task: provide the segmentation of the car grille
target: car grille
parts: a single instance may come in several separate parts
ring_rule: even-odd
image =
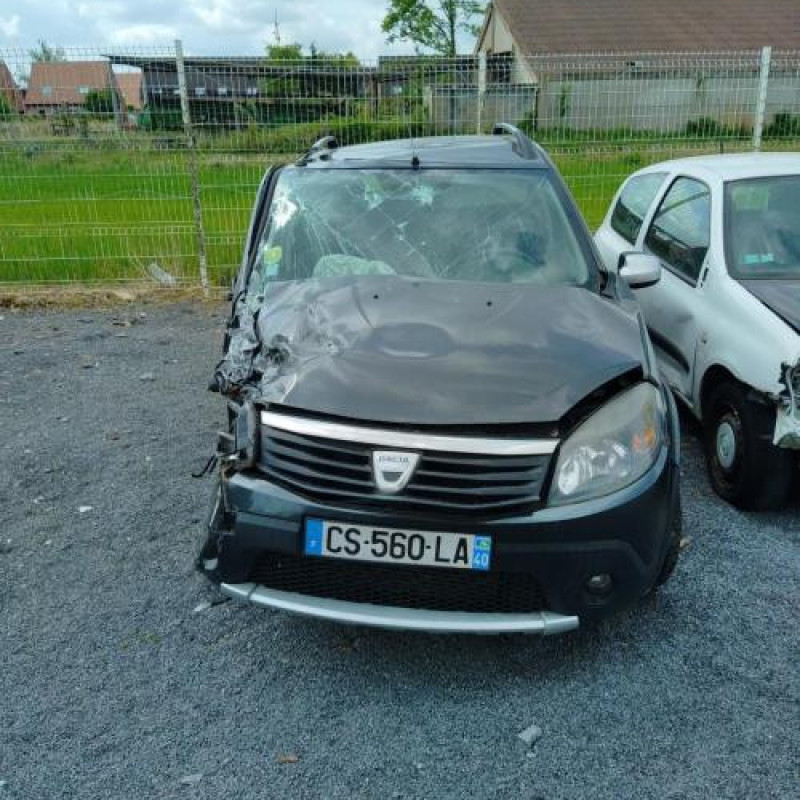
[[[542,590],[535,578],[528,573],[477,572],[454,569],[350,562],[310,557],[299,557],[265,552],[259,559],[250,577],[251,581],[272,589],[294,592],[316,597],[384,606],[445,611],[485,613],[531,613],[543,610],[545,606]]]
[[[540,502],[542,489],[550,459],[550,455],[494,455],[424,451],[409,483],[397,494],[381,494],[375,486],[371,464],[372,451],[383,447],[289,432],[273,427],[262,427],[259,467],[271,480],[315,501],[339,505],[370,506],[390,510],[426,511],[436,513],[515,513],[535,508]]]

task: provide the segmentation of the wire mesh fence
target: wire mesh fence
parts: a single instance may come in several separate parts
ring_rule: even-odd
[[[254,192],[268,165],[293,159],[323,135],[335,135],[342,145],[401,137],[488,132],[499,120],[516,124],[547,148],[563,173],[591,227],[597,225],[619,183],[635,168],[666,158],[701,153],[800,147],[800,52],[650,53],[533,56],[387,57],[368,64],[343,56],[311,56],[295,62],[273,62],[264,57],[185,57],[178,42],[174,48],[109,52],[99,49],[53,50],[52,60],[32,63],[25,52],[0,49],[0,283],[35,284],[69,282],[155,281],[160,284],[195,283],[226,284],[238,264]]]

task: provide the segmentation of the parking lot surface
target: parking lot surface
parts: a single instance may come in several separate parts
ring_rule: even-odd
[[[0,313],[0,799],[51,800],[58,798],[426,798],[627,799],[800,797],[800,518],[798,501],[781,513],[744,514],[720,502],[709,488],[696,435],[686,433],[682,448],[685,534],[691,540],[673,580],[656,596],[592,629],[553,639],[518,637],[432,637],[341,627],[225,602],[192,569],[213,478],[192,479],[208,457],[225,410],[222,399],[205,391],[219,352],[224,306],[185,305],[62,312]]]

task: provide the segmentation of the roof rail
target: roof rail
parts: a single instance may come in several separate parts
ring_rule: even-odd
[[[521,157],[527,159],[538,159],[539,155],[536,147],[532,141],[517,127],[509,123],[500,122],[495,124],[492,130],[492,135],[507,135],[511,137],[512,141],[512,149]]]
[[[334,135],[328,135],[319,139],[311,146],[310,151],[312,152],[325,149],[334,149],[338,148],[338,141]]]
[[[329,135],[321,138],[314,142],[310,148],[296,161],[296,166],[305,166],[313,156],[320,151],[324,151],[336,149],[339,147],[338,141],[335,136]]]

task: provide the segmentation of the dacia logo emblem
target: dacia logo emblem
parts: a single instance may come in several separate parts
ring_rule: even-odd
[[[373,451],[372,456],[373,472],[375,483],[379,491],[392,494],[401,491],[409,482],[416,468],[420,458],[419,454],[400,451]]]

